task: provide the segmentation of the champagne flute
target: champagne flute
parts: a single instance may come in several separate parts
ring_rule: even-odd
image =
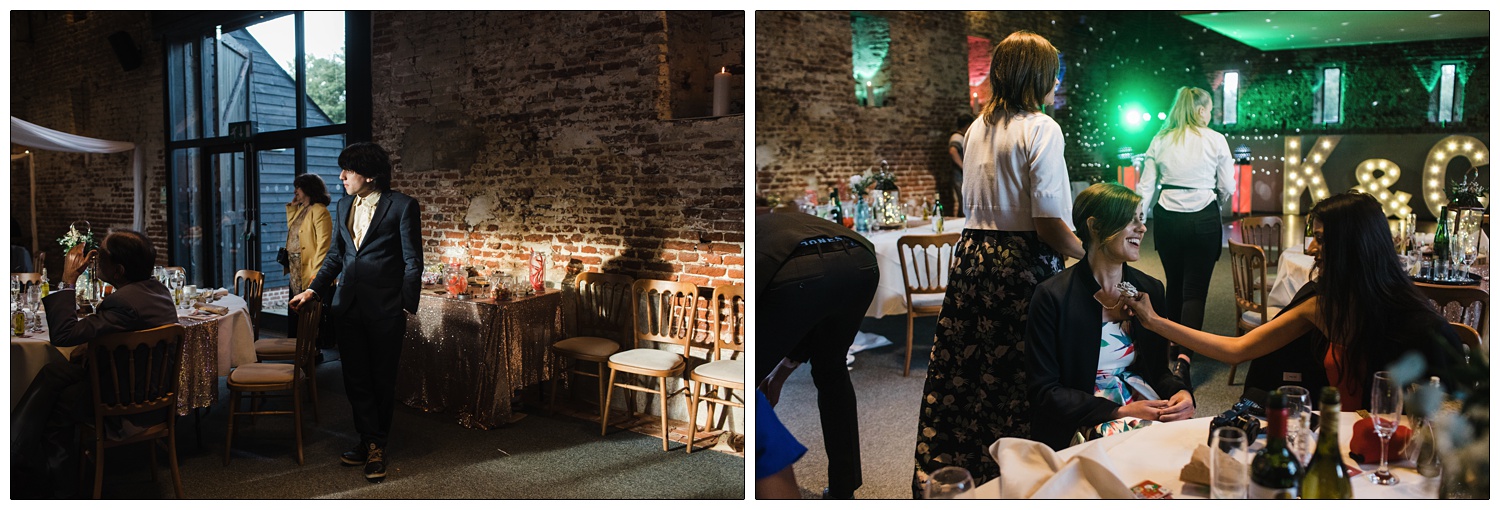
[[[39,285],[33,285],[26,290],[22,301],[22,305],[28,322],[31,323],[30,331],[34,333],[43,331],[41,324],[40,316],[38,316],[38,309],[41,303],[40,289]]]
[[[1370,412],[1373,428],[1381,441],[1381,460],[1378,470],[1369,476],[1373,484],[1389,486],[1399,484],[1399,479],[1389,469],[1387,457],[1388,442],[1397,428],[1402,409],[1402,391],[1389,371],[1379,371],[1374,374],[1372,387]]]
[[[1304,467],[1310,462],[1314,447],[1314,441],[1311,437],[1310,422],[1311,411],[1309,391],[1303,387],[1292,385],[1288,385],[1277,388],[1286,396],[1288,404],[1287,437],[1290,447]]]
[[[924,499],[972,499],[974,483],[970,474],[965,468],[953,466],[947,466],[932,472],[924,486]]]

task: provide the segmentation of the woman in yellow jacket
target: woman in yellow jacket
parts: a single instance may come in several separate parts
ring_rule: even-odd
[[[289,258],[288,267],[283,271],[290,275],[290,295],[296,295],[302,292],[315,277],[329,250],[331,239],[331,217],[327,207],[331,199],[324,182],[318,175],[309,173],[297,177],[294,181],[295,194],[293,202],[286,204],[286,215],[288,223],[288,237],[286,243]]]

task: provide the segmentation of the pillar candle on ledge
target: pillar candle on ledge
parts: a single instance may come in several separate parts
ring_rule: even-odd
[[[872,86],[872,82],[867,81],[865,84],[865,89],[866,107],[875,107],[874,96],[874,90]]]
[[[731,86],[731,74],[727,73],[727,68],[721,68],[721,72],[715,74],[714,79],[713,104],[713,116],[720,116],[728,115],[729,111],[729,93]]]

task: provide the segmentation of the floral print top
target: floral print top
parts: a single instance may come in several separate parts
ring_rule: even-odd
[[[1124,321],[1112,322],[1107,321],[1103,323],[1101,334],[1099,363],[1095,378],[1095,396],[1110,400],[1120,405],[1125,405],[1135,401],[1137,396],[1148,400],[1158,400],[1159,396],[1155,392],[1142,378],[1128,370],[1135,357],[1134,346]]]

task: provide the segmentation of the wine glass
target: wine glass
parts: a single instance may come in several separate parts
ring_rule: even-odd
[[[1314,448],[1314,442],[1310,428],[1311,405],[1309,391],[1303,387],[1292,385],[1288,385],[1277,388],[1286,396],[1288,407],[1287,428],[1286,432],[1289,445],[1304,467],[1311,459]]]
[[[1467,279],[1473,263],[1477,259],[1479,248],[1479,242],[1483,212],[1475,209],[1459,209],[1456,223],[1455,244],[1453,252],[1463,267],[1464,274],[1459,275],[1461,279]]]
[[[43,330],[41,323],[41,319],[38,315],[38,309],[41,303],[40,285],[31,285],[25,292],[22,298],[22,305],[27,321],[31,324],[30,331],[35,333]]]
[[[1399,480],[1389,469],[1387,458],[1388,442],[1397,428],[1402,410],[1402,391],[1389,371],[1379,371],[1374,374],[1371,392],[1371,407],[1370,411],[1373,428],[1381,441],[1381,460],[1378,470],[1369,476],[1373,484],[1390,486],[1398,484]]]
[[[1248,495],[1249,463],[1249,442],[1244,430],[1231,426],[1224,426],[1213,431],[1210,455],[1210,499],[1246,499]]]
[[[924,485],[924,499],[973,499],[973,494],[974,482],[969,472],[961,467],[947,466],[931,473]]]

